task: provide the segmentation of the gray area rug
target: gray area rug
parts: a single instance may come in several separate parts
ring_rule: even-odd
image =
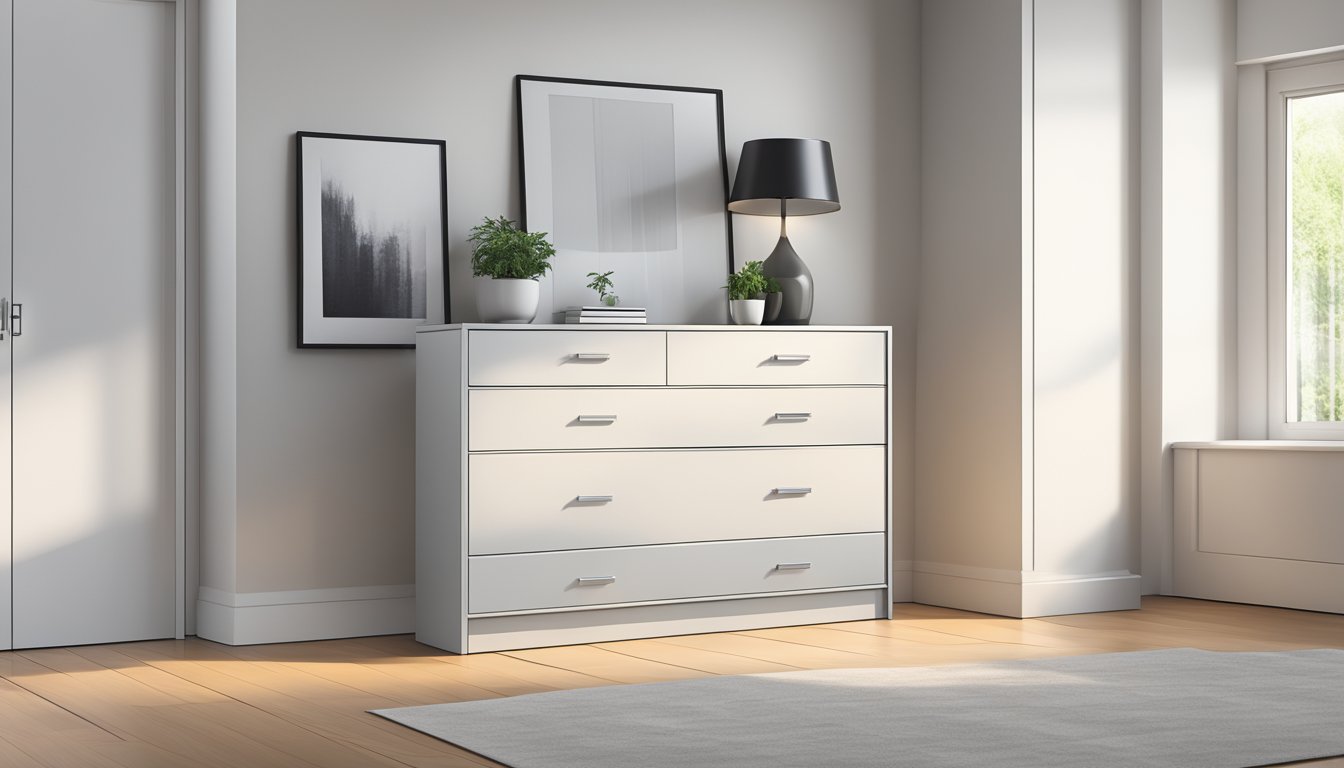
[[[1265,653],[1228,653],[1180,649],[936,667],[828,670],[739,676],[552,692],[484,701],[376,710],[376,714],[516,768],[726,766],[741,768],[796,766],[893,767],[1100,768],[1137,766],[1239,768],[1344,754],[1344,650],[1317,650]]]

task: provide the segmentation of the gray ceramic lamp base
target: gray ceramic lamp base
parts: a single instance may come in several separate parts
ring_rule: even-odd
[[[792,247],[786,235],[781,237],[776,247],[763,264],[763,273],[768,277],[774,278],[780,286],[782,298],[778,316],[772,321],[767,320],[767,324],[794,325],[809,325],[813,304],[813,279],[809,269]]]

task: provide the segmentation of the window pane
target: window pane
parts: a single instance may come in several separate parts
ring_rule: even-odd
[[[1288,103],[1288,243],[1290,263],[1287,420],[1302,422],[1344,422],[1344,303],[1344,91],[1290,99]]]

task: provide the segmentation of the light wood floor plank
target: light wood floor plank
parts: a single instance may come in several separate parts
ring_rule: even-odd
[[[591,645],[580,645],[505,652],[503,655],[561,669],[582,669],[588,674],[618,683],[636,683],[659,682],[707,676],[704,672],[691,668],[664,663],[613,652]]]
[[[185,660],[166,657],[142,647],[122,647],[125,651],[188,683],[251,706],[330,740],[353,747],[361,747],[402,764],[416,766],[478,766],[484,764],[471,754],[454,748],[447,755],[438,741],[375,716],[368,715],[365,710],[401,706],[396,702],[366,694],[329,681],[265,669],[261,665],[242,661],[226,654],[210,659]],[[293,685],[295,677],[302,677],[301,685]],[[444,697],[441,701],[463,700]]]
[[[363,638],[356,641],[393,656],[402,655],[449,665],[472,684],[503,695],[512,695],[539,690],[559,690],[610,685],[614,682],[574,670],[561,669],[500,654],[480,654],[460,656],[437,650],[416,642],[410,635]]]
[[[898,666],[933,665],[974,661],[991,661],[1100,652],[1096,648],[1075,645],[1067,648],[1044,647],[1012,643],[981,643],[970,645],[932,645],[892,639],[879,635],[872,635],[811,627],[788,627],[745,632],[740,634],[809,646],[866,655],[874,660],[869,666]]]
[[[732,675],[798,671],[796,667],[738,655],[734,655],[653,640],[633,640],[594,645],[608,651],[716,675]]]
[[[412,766],[416,768],[481,768],[493,762],[366,713],[367,709],[433,702],[462,701],[585,687],[812,668],[926,665],[1186,646],[1237,651],[1344,646],[1344,616],[1152,596],[1136,611],[1016,620],[921,605],[898,605],[892,621],[853,622],[457,656],[418,644],[409,635],[234,648],[194,639],[0,653],[0,766],[19,768],[177,768],[181,766]],[[1294,763],[1305,768],[1344,768],[1343,757]]]
[[[986,641],[954,634],[916,627],[897,620],[891,621],[856,621],[831,624],[815,625],[820,628],[867,634],[880,635],[892,638],[936,645],[959,645],[981,643]]]
[[[31,692],[6,678],[0,678],[0,722],[5,723],[4,734],[14,736],[59,734],[62,739],[100,744],[121,741],[119,737]]]
[[[662,641],[676,645],[763,660],[778,664],[808,669],[823,668],[880,666],[871,656],[846,651],[802,645],[774,639],[753,636],[743,633],[720,633],[722,634],[680,636],[662,639]]]
[[[43,764],[11,742],[9,737],[4,733],[0,731],[0,766],[16,768],[45,768]],[[0,723],[7,722],[0,718]]]
[[[231,753],[246,744],[246,759],[252,765],[337,766],[342,767],[396,765],[360,747],[352,750],[257,709],[229,700],[203,704],[189,703],[146,686],[118,672],[101,667],[64,648],[22,652],[18,655],[47,670],[18,676],[16,682],[130,741],[148,742],[181,757],[183,763],[226,768],[239,764]]]

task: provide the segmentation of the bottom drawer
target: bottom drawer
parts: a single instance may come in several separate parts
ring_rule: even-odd
[[[676,599],[885,584],[886,550],[884,533],[841,535],[469,557],[469,613],[475,614]]]

